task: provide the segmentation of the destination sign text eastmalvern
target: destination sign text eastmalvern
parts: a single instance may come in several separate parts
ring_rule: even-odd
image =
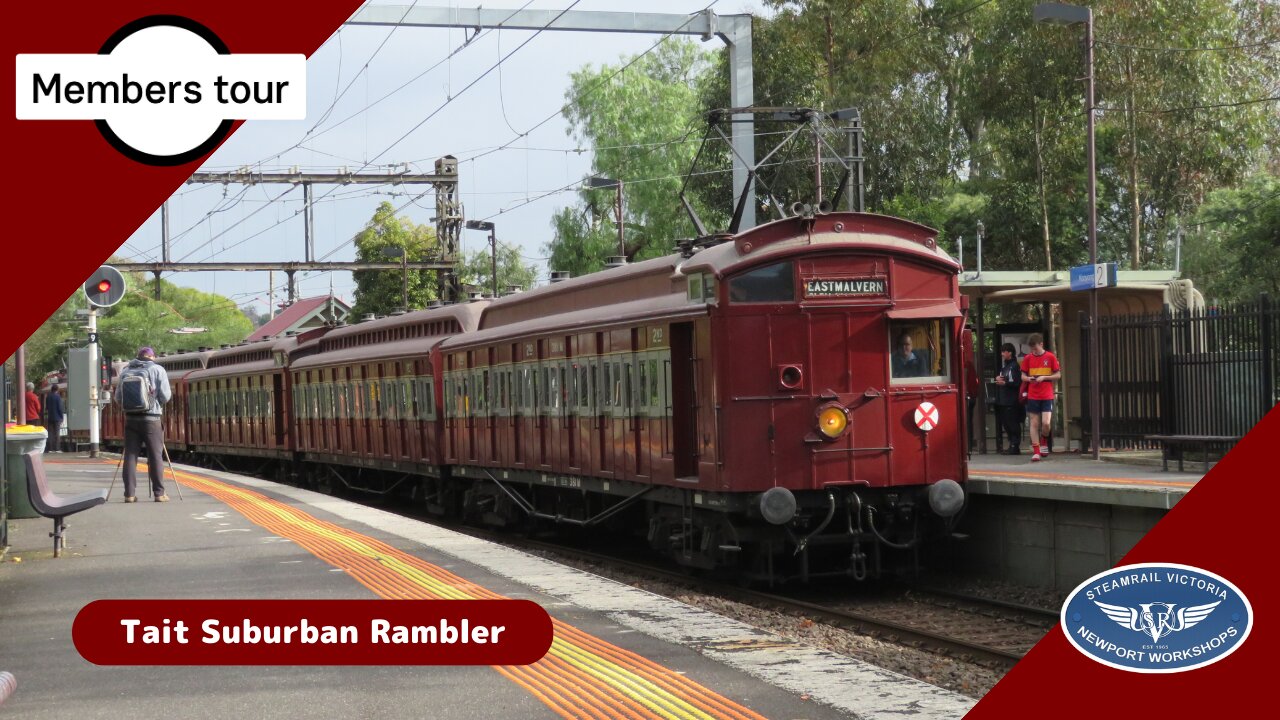
[[[887,284],[884,278],[862,279],[817,279],[807,280],[805,284],[805,297],[835,297],[869,295],[881,295],[886,294]]]

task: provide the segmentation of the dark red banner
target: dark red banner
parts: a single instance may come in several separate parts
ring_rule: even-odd
[[[81,656],[96,665],[526,665],[541,659],[552,645],[553,633],[551,619],[542,607],[529,600],[396,601],[378,600],[101,600],[86,605],[77,616],[72,627],[73,641]]]

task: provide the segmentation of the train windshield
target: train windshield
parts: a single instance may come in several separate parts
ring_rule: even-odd
[[[931,384],[951,382],[951,370],[949,362],[948,343],[950,320],[936,319],[922,319],[924,320],[890,321],[889,351],[892,383],[896,385],[907,384]]]
[[[793,302],[795,298],[795,285],[793,263],[789,261],[772,264],[751,270],[729,280],[729,302],[736,303]]]

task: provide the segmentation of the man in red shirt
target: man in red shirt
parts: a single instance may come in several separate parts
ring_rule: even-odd
[[[1054,354],[1044,349],[1044,338],[1040,333],[1034,333],[1027,339],[1031,352],[1022,359],[1021,366],[1023,382],[1027,383],[1027,400],[1025,408],[1030,420],[1030,429],[1032,456],[1032,462],[1041,461],[1041,433],[1052,433],[1052,416],[1054,397],[1053,382],[1061,378],[1061,370],[1059,362]]]
[[[34,383],[28,382],[26,385],[25,398],[24,396],[26,422],[30,425],[42,425],[41,418],[41,405],[39,397],[34,391]]]

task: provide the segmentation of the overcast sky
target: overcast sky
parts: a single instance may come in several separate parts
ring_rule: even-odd
[[[308,117],[303,121],[249,121],[205,163],[203,170],[233,170],[247,165],[266,170],[328,170],[345,167],[353,171],[376,159],[364,172],[384,172],[404,162],[418,172],[432,172],[434,159],[450,153],[460,159],[460,188],[467,218],[494,217],[500,239],[515,246],[546,276],[543,247],[551,237],[550,219],[557,209],[573,203],[573,193],[559,193],[525,205],[529,199],[577,180],[590,171],[591,153],[578,153],[561,116],[521,138],[524,132],[563,106],[569,74],[586,65],[616,64],[619,58],[648,50],[660,36],[598,33],[543,32],[468,91],[462,89],[532,35],[532,31],[496,31],[480,36],[450,59],[440,62],[467,39],[463,29],[345,27],[332,36],[308,61]],[[171,258],[178,261],[283,261],[304,259],[301,187],[272,202],[289,185],[237,186],[187,185],[170,199]],[[402,213],[417,223],[428,223],[435,212],[432,193],[410,202],[425,187],[315,186],[315,222],[317,258],[354,260],[354,248],[345,242],[361,229],[381,200],[406,206]],[[168,281],[226,295],[263,313],[267,310],[267,273],[201,273],[168,274]],[[122,247],[120,253],[143,260],[159,259],[160,225],[158,210]],[[299,297],[328,294],[331,281],[336,294],[350,300],[354,286],[349,273],[299,275]],[[656,0],[643,5],[646,12],[692,13],[702,10],[712,0]],[[573,10],[634,10],[638,4],[619,0],[580,0]],[[712,8],[719,14],[761,11],[759,0],[719,0]],[[463,248],[470,251],[486,243],[482,232],[463,231]],[[573,0],[531,0],[530,9],[565,9]],[[489,0],[479,4],[488,9],[520,8],[524,0]],[[466,159],[511,141],[511,148],[471,161]],[[437,0],[417,4],[474,7],[472,3]],[[447,102],[444,109],[392,147],[396,141]],[[277,302],[283,297],[284,276],[276,273]],[[371,108],[370,104],[407,82],[407,86]],[[408,6],[412,0],[374,3]],[[717,39],[704,45],[709,49],[724,47]]]

